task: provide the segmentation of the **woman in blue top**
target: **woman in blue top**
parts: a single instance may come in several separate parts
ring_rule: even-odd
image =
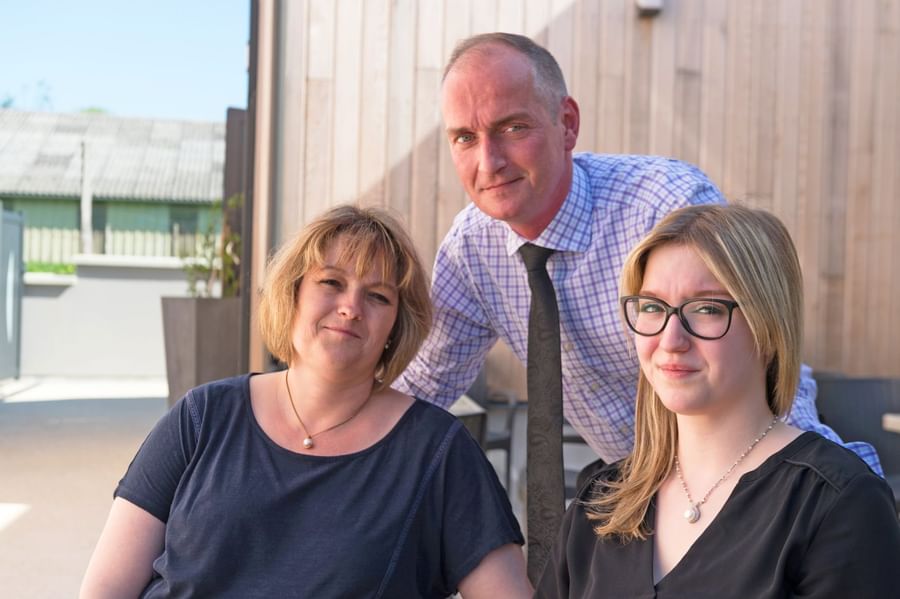
[[[669,214],[642,240],[625,261],[621,282],[623,317],[632,333],[641,368],[637,385],[635,449],[624,461],[605,467],[581,491],[566,514],[560,535],[538,586],[537,598],[779,598],[798,597],[871,599],[896,596],[900,583],[900,532],[890,488],[854,454],[813,432],[802,432],[781,420],[791,407],[799,371],[802,334],[802,282],[799,262],[788,232],[776,217],[763,211],[733,205],[688,207]]]
[[[409,362],[428,332],[431,316],[426,277],[410,240],[399,223],[381,210],[345,206],[328,211],[282,248],[270,263],[261,296],[258,324],[271,354],[289,366],[286,370],[217,381],[192,390],[153,428],[117,488],[111,512],[82,583],[82,598],[117,597],[444,597],[459,590],[466,597],[530,597],[521,550],[523,539],[499,481],[477,444],[450,414],[389,388]]]

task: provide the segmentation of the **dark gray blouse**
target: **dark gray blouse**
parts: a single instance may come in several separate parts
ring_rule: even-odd
[[[690,599],[757,599],[793,597],[875,599],[900,596],[900,529],[890,488],[852,452],[808,431],[741,478],[723,508],[678,563],[663,579],[653,586],[653,538],[624,544],[595,536],[581,503],[592,490],[587,484],[565,515],[563,526],[535,595],[541,598]],[[594,480],[608,480],[618,475],[618,463],[603,469]],[[651,503],[646,522],[654,523],[654,509]]]

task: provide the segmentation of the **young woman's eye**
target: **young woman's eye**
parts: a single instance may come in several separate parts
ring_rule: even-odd
[[[320,280],[319,283],[320,285],[338,288],[340,287],[340,282],[335,279],[326,278]]]
[[[654,313],[665,312],[664,307],[660,303],[656,302],[651,302],[643,302],[640,304],[639,311],[642,313]]]
[[[376,302],[387,305],[391,303],[389,298],[381,293],[374,292],[369,295],[376,301]]]
[[[692,311],[699,314],[715,316],[714,315],[721,315],[724,311],[723,306],[714,302],[708,302],[704,303],[698,303],[693,307]]]

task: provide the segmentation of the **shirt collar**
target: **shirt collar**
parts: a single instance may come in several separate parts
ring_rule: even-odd
[[[529,240],[519,235],[506,225],[507,229],[506,249],[509,256],[515,255],[523,244],[528,243],[559,251],[585,252],[591,243],[591,221],[593,205],[589,191],[590,187],[586,173],[577,163],[573,162],[573,174],[570,189],[561,207],[551,222],[535,240]]]

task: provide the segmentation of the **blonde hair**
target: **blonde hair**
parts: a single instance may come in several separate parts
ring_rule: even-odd
[[[789,233],[779,219],[768,212],[736,205],[701,205],[676,210],[660,221],[626,258],[620,282],[620,295],[634,295],[640,292],[648,259],[653,250],[666,245],[681,245],[694,249],[712,273],[738,304],[751,332],[758,354],[766,359],[766,400],[772,413],[781,417],[790,410],[796,390],[801,366],[802,320],[802,276],[798,258]],[[623,541],[646,538],[650,531],[643,525],[649,503],[673,467],[677,440],[676,417],[662,403],[642,371],[638,379],[635,412],[635,445],[632,453],[624,460],[619,479],[603,483],[586,502],[588,518],[595,522],[594,529],[598,535],[617,537]]]
[[[310,223],[291,240],[282,246],[269,262],[260,297],[258,324],[263,340],[272,355],[284,364],[290,364],[294,354],[292,331],[300,282],[310,269],[324,265],[326,252],[340,236],[344,244],[337,261],[353,265],[356,276],[362,276],[375,268],[380,268],[383,279],[395,281],[398,292],[398,308],[396,320],[389,336],[389,346],[385,349],[375,373],[374,392],[386,388],[400,375],[415,355],[428,333],[431,325],[432,311],[428,288],[428,280],[412,241],[401,224],[385,210],[346,205],[332,208]]]

